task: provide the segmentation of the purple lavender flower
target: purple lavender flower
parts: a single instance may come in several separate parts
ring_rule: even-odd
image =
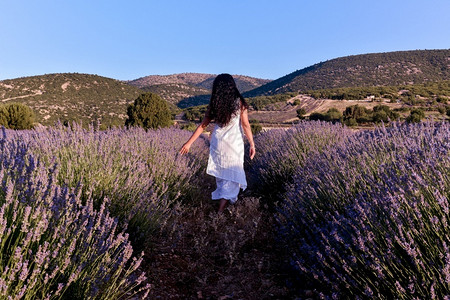
[[[389,298],[401,298],[406,291],[419,298],[428,298],[432,286],[436,298],[443,298],[448,294],[449,262],[446,262],[448,253],[445,242],[450,234],[448,224],[448,215],[450,183],[450,123],[427,123],[415,125],[394,125],[388,128],[381,127],[373,131],[363,131],[348,135],[335,146],[309,155],[308,159],[298,164],[291,181],[287,184],[279,210],[280,234],[293,254],[292,259],[301,263],[298,269],[305,277],[309,275],[324,288],[323,292],[328,295],[348,292],[353,296],[383,295]],[[329,276],[334,276],[337,280],[330,285]]]
[[[126,291],[131,293],[145,287],[143,280],[145,276],[137,270],[142,261],[142,255],[133,259],[132,249],[126,235],[118,235],[116,229],[118,221],[111,217],[105,201],[102,210],[94,209],[92,196],[72,193],[73,189],[55,181],[56,168],[50,167],[43,162],[50,157],[44,157],[42,153],[46,148],[39,144],[43,140],[34,140],[29,138],[45,138],[45,135],[33,137],[35,131],[29,132],[12,132],[12,139],[6,131],[2,141],[2,152],[0,158],[0,198],[5,200],[0,206],[0,225],[2,242],[9,241],[2,250],[2,256],[4,260],[3,275],[0,281],[0,295],[15,298],[47,298],[51,296],[62,296],[73,282],[77,284],[86,297],[106,294],[114,298],[121,298]],[[87,276],[98,279],[98,286],[92,286]],[[96,228],[90,233],[87,224],[95,224]],[[123,261],[120,266],[111,264],[111,260]],[[32,154],[33,142],[36,146]],[[34,155],[40,156],[35,160]]]

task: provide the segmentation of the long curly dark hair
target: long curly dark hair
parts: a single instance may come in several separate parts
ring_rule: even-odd
[[[235,82],[233,78],[230,74],[219,74],[215,79],[213,83],[212,93],[209,105],[209,117],[221,126],[226,126],[230,121],[232,117],[238,113],[241,107],[248,108],[248,105],[243,97],[238,90]]]

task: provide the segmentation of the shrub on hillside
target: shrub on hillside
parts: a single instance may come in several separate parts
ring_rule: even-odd
[[[374,106],[373,111],[372,118],[373,122],[378,123],[382,122],[387,123],[390,121],[394,121],[398,119],[400,115],[396,112],[390,109],[389,106],[379,104],[381,105]]]
[[[268,96],[260,96],[248,98],[246,99],[249,105],[255,110],[263,110],[267,105],[279,102],[284,102],[293,97],[297,95],[297,93],[287,93],[285,94],[280,94]]]
[[[128,106],[127,111],[128,118],[125,123],[126,126],[137,126],[145,128],[143,129],[166,127],[172,125],[172,118],[171,113],[166,102],[162,99],[156,94],[152,93],[146,93],[140,95],[134,102],[134,103]]]
[[[317,112],[314,112],[310,114],[309,119],[311,121],[325,121],[325,115],[321,113]]]
[[[193,132],[197,129],[198,125],[196,123],[190,122],[187,124],[183,124],[179,126],[180,129],[189,131]]]
[[[357,119],[351,118],[347,119],[344,122],[345,125],[351,127],[358,126],[358,122],[355,120]]]
[[[18,103],[9,103],[11,104],[0,105],[0,126],[6,127],[4,128],[21,130],[26,129],[31,129],[33,126],[35,116],[31,108],[25,105]]]
[[[280,232],[292,256],[293,263],[298,271],[320,287],[324,298],[357,298],[398,299],[402,298],[443,299],[450,294],[449,213],[450,180],[447,173],[450,168],[450,123],[422,123],[411,125],[396,125],[390,128],[381,127],[373,131],[363,131],[349,137],[341,143],[318,154],[299,164],[280,210]]]
[[[339,122],[342,118],[343,116],[341,112],[337,109],[333,107],[334,108],[330,108],[325,115],[325,121],[334,122]]]
[[[425,118],[425,114],[423,110],[424,109],[415,109],[411,110],[410,114],[406,119],[407,122],[410,123],[417,123],[421,121]]]
[[[201,121],[203,118],[207,110],[208,106],[209,105],[201,105],[199,106],[189,107],[185,109],[184,110],[184,118],[189,121]]]
[[[448,98],[444,96],[438,96],[436,99],[436,101],[443,104],[447,104],[448,102]]]
[[[368,109],[364,107],[357,104],[353,105],[346,108],[343,114],[344,121],[349,121],[347,120],[354,119],[358,124],[361,123],[366,123],[371,122],[371,111]]]
[[[304,115],[306,114],[306,110],[304,108],[300,108],[296,110],[297,116],[300,120],[304,119]]]
[[[254,120],[250,120],[251,130],[253,135],[255,135],[259,134],[262,130],[262,125],[258,122],[260,121]]]
[[[437,109],[437,110],[440,114],[445,115],[446,113],[446,108],[441,106],[440,105]]]
[[[383,122],[386,123],[397,120],[400,116],[398,112],[391,110],[388,106],[379,104],[375,106],[372,110],[359,105],[355,105],[347,107],[343,114],[343,122],[348,126],[355,126],[359,124],[374,123],[379,123]]]
[[[314,121],[326,121],[335,123],[336,122],[341,122],[343,117],[342,113],[337,109],[333,107],[329,109],[326,113],[319,113],[317,112],[313,113],[309,116],[309,120]]]
[[[415,101],[415,95],[431,99],[431,98],[436,97],[436,101],[445,103],[450,95],[450,81],[441,81],[439,82],[428,82],[423,84],[392,86],[372,86],[358,87],[338,88],[324,89],[308,91],[306,93],[317,99],[323,99],[323,98],[339,100],[361,100],[371,96],[378,98],[384,98],[394,100],[398,99],[399,92],[403,96],[399,99],[406,101]]]

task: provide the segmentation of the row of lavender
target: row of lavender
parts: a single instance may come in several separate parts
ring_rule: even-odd
[[[50,299],[63,297],[69,299],[112,299],[127,298],[137,293],[145,293],[150,288],[145,282],[145,274],[139,271],[142,255],[136,255],[136,249],[143,250],[148,247],[153,233],[167,221],[176,207],[176,200],[196,198],[199,174],[203,172],[207,151],[206,141],[202,140],[193,147],[191,155],[181,156],[176,153],[182,142],[188,138],[189,132],[172,129],[152,131],[115,129],[104,132],[83,129],[76,126],[72,128],[61,127],[28,131],[3,131],[0,141],[0,259],[0,295],[18,299]]]
[[[290,249],[293,262],[299,271],[318,283],[326,296],[398,298],[442,298],[450,293],[449,215],[448,200],[450,193],[450,124],[434,124],[404,125],[364,132],[354,132],[342,126],[318,122],[304,122],[286,131],[270,131],[256,137],[259,155],[249,165],[254,191],[260,192],[267,204],[278,200],[280,236]],[[203,139],[195,144],[190,155],[181,157],[176,151],[191,133],[174,129],[152,131],[115,129],[102,132],[75,127],[70,129],[63,127],[18,132],[4,131],[0,141],[0,236],[1,250],[0,295],[15,298],[125,298],[147,287],[142,285],[146,276],[138,271],[142,258],[131,253],[147,248],[154,232],[170,219],[176,207],[176,200],[196,201],[200,192],[207,155],[207,143]]]
[[[266,191],[272,190],[273,199],[281,199],[277,207],[280,237],[287,246],[295,269],[319,287],[324,298],[338,298],[420,299],[442,299],[450,297],[450,231],[449,227],[450,169],[450,123],[428,123],[412,125],[404,124],[387,128],[381,127],[373,131],[353,132],[341,126],[321,123],[303,123],[289,130],[262,134],[255,140],[260,148],[268,147],[251,166],[251,174],[261,174],[254,178],[254,184]]]

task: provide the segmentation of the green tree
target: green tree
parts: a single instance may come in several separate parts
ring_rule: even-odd
[[[347,107],[343,114],[344,120],[354,119],[359,123],[364,123],[371,122],[372,120],[371,115],[371,111],[364,107],[359,105],[353,105],[348,107]]]
[[[442,106],[438,107],[437,109],[439,112],[441,114],[445,115],[446,113],[446,108],[444,107],[440,107]]]
[[[421,121],[421,120],[425,118],[425,114],[423,110],[421,109],[413,109],[410,114],[406,119],[407,122],[412,123],[417,123]]]
[[[321,113],[315,112],[313,113],[311,113],[309,117],[310,120],[319,121],[324,121],[325,119],[325,115]]]
[[[328,121],[335,122],[339,122],[343,116],[341,112],[336,108],[332,107],[334,108],[330,108],[325,115],[325,120]]]
[[[306,110],[304,108],[300,108],[296,110],[297,114],[297,116],[300,120],[304,119],[304,115],[306,114]]]
[[[167,127],[172,125],[172,120],[170,111],[167,104],[161,97],[156,94],[149,92],[150,93],[141,94],[134,102],[134,103],[128,106],[127,111],[128,118],[125,123],[126,126],[137,126],[142,127],[146,129],[151,128]]]
[[[436,99],[437,102],[441,103],[446,104],[448,103],[448,99],[446,97],[442,96],[438,96]]]
[[[11,129],[15,129],[20,130],[33,128],[33,125],[35,118],[34,114],[31,108],[23,104],[17,103],[9,103],[11,104],[1,105],[0,108],[0,124],[6,128]]]
[[[383,111],[387,114],[389,114],[390,110],[390,108],[386,105],[379,104],[374,107],[373,108],[373,112],[376,112]]]
[[[385,123],[389,122],[389,117],[388,113],[385,112],[387,111],[381,110],[377,111],[374,111],[373,115],[372,116],[373,121],[376,123],[384,122]]]
[[[254,120],[250,120],[250,123],[253,136],[254,135],[256,135],[262,131],[262,125],[258,122],[260,121]]]
[[[191,122],[187,123],[189,124],[181,125],[180,129],[186,130],[194,132],[196,130],[197,126],[195,123]]]
[[[201,106],[197,106],[189,107],[184,109],[184,118],[189,121],[201,121],[205,114],[208,108],[208,105],[199,105]]]
[[[350,119],[346,119],[344,122],[344,124],[351,127],[359,125],[358,124],[358,122],[353,118],[348,118]]]

